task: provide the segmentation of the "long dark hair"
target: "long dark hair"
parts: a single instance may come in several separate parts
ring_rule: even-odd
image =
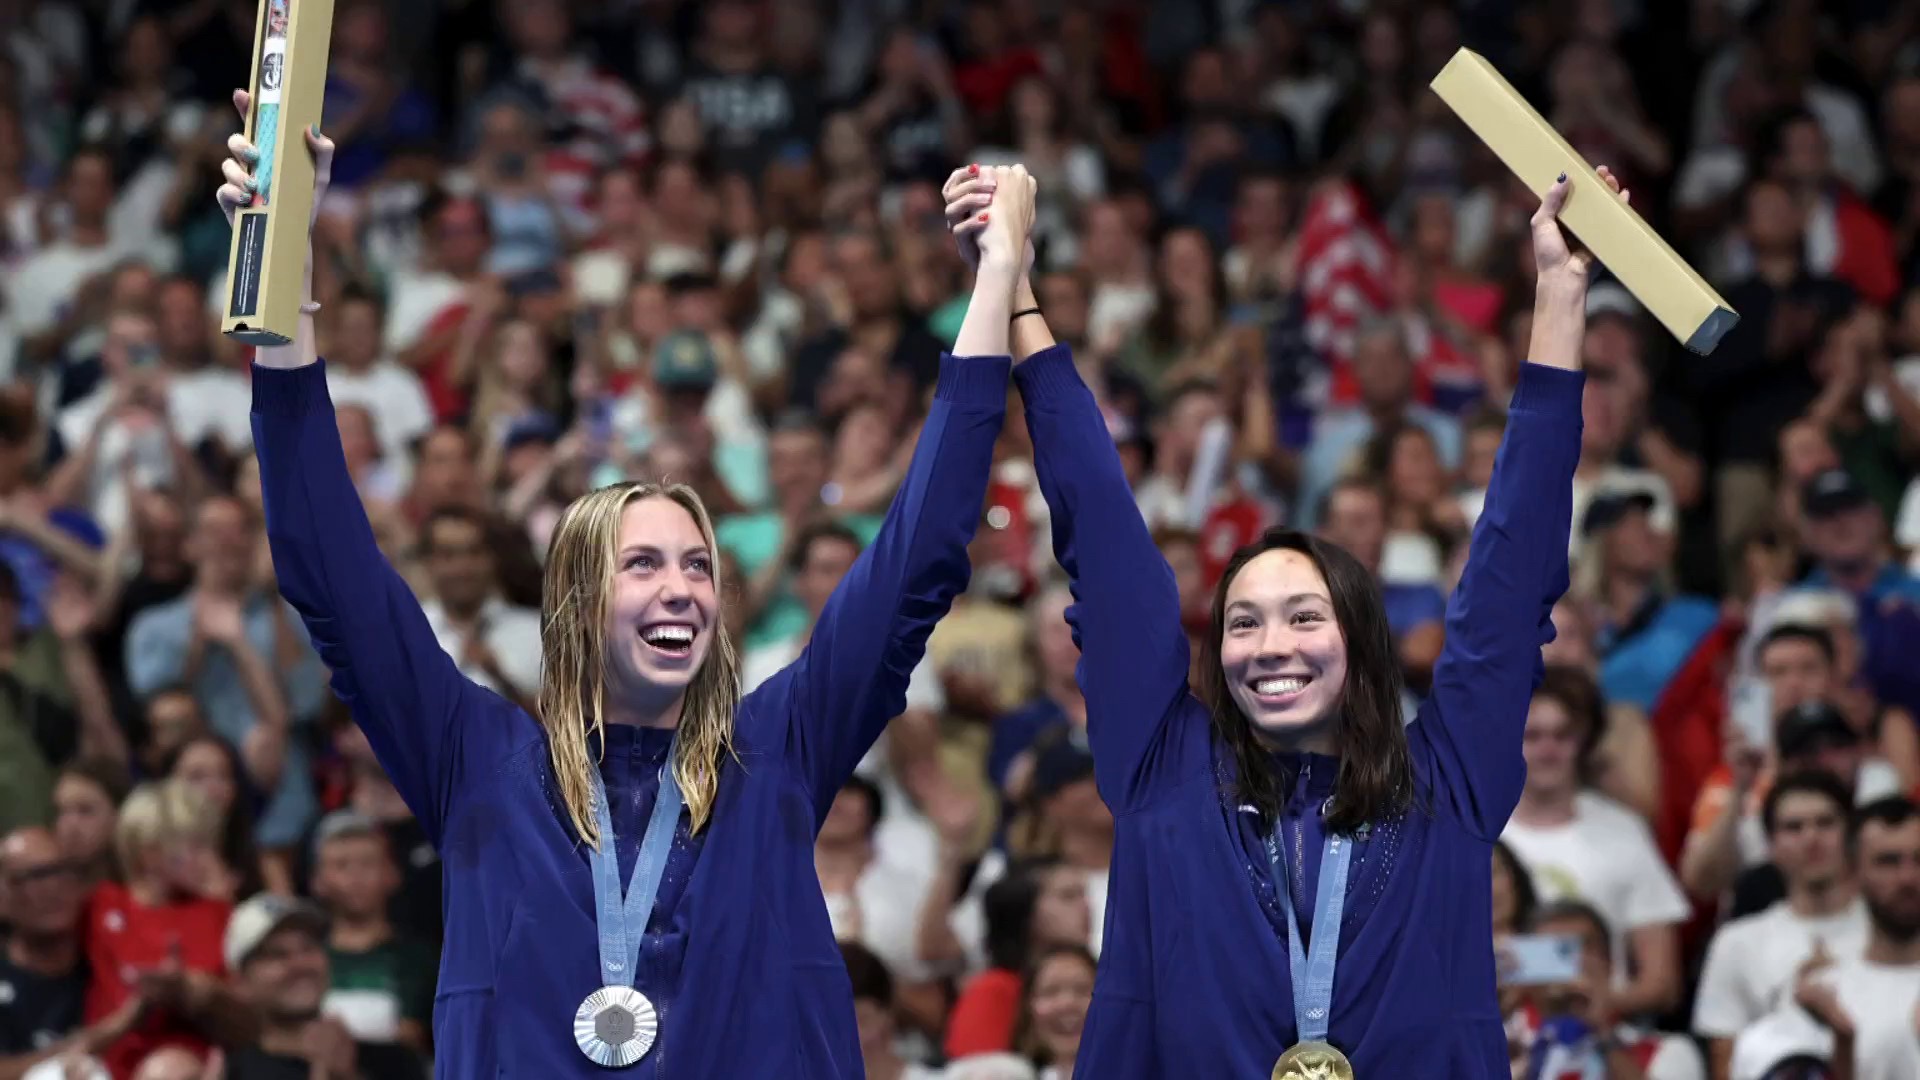
[[[1220,656],[1228,592],[1236,577],[1250,561],[1270,551],[1293,550],[1309,558],[1328,585],[1336,622],[1346,641],[1347,670],[1335,732],[1341,761],[1325,824],[1335,832],[1348,833],[1395,815],[1410,806],[1414,791],[1412,761],[1402,719],[1403,682],[1382,595],[1370,571],[1341,547],[1296,530],[1275,527],[1234,553],[1218,583],[1211,604],[1202,689],[1217,737],[1234,757],[1236,798],[1256,808],[1266,826],[1273,824],[1290,791],[1295,777],[1276,762],[1232,697]]]
[[[1033,1020],[1032,1007],[1036,984],[1041,970],[1047,962],[1058,957],[1071,958],[1085,965],[1089,970],[1098,973],[1097,960],[1086,947],[1078,945],[1055,945],[1044,949],[1035,955],[1024,969],[1013,1042],[1015,1052],[1042,1067],[1056,1064],[1040,1042]]]

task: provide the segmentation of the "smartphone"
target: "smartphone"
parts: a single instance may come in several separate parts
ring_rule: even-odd
[[[1513,935],[1498,947],[1500,983],[1509,986],[1539,986],[1573,982],[1581,973],[1582,941],[1575,935]]]
[[[1730,717],[1750,747],[1764,749],[1772,746],[1774,741],[1774,721],[1771,689],[1764,679],[1751,677],[1742,681],[1733,688],[1729,704]]]

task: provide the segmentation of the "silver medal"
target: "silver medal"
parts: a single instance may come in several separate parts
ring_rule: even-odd
[[[578,1047],[587,1058],[603,1067],[622,1068],[638,1061],[648,1053],[658,1035],[658,1018],[655,1008],[648,998],[629,986],[607,985],[593,992],[580,1005],[575,1018],[575,1036]]]

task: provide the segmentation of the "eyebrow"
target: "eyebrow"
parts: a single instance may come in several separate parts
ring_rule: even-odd
[[[1289,595],[1282,600],[1281,606],[1286,607],[1297,606],[1304,603],[1316,601],[1331,604],[1330,598],[1324,594],[1312,592],[1303,592]],[[1242,609],[1257,610],[1257,606],[1251,601],[1243,599],[1234,601],[1228,604],[1227,610]]]
[[[629,545],[620,549],[620,557],[626,557],[637,554],[664,554],[664,550],[659,545],[647,543]],[[682,558],[698,555],[712,557],[705,543],[685,550],[682,554]]]

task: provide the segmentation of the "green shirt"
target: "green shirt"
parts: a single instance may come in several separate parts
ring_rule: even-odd
[[[435,950],[424,942],[397,936],[365,952],[347,952],[329,947],[332,983],[324,1006],[328,1013],[339,1016],[357,1038],[367,1042],[397,1042],[401,1021],[413,1021],[430,1031],[438,965]]]
[[[716,538],[723,549],[730,551],[739,563],[743,574],[751,579],[770,560],[779,555],[785,543],[784,520],[776,511],[727,516],[715,525]],[[755,648],[798,636],[806,630],[810,620],[805,609],[784,584],[747,634],[743,648]],[[841,515],[838,520],[858,537],[863,547],[871,543],[877,534],[883,518],[876,514]]]
[[[1881,508],[1889,521],[1896,520],[1908,477],[1901,458],[1897,433],[1893,425],[1869,419],[1857,427],[1846,428],[1836,425],[1829,427],[1829,436],[1845,470],[1863,486]]]
[[[78,720],[74,713],[60,658],[60,645],[51,633],[42,630],[23,641],[11,669],[0,673],[0,836],[24,826],[50,824],[54,775],[78,749]]]

